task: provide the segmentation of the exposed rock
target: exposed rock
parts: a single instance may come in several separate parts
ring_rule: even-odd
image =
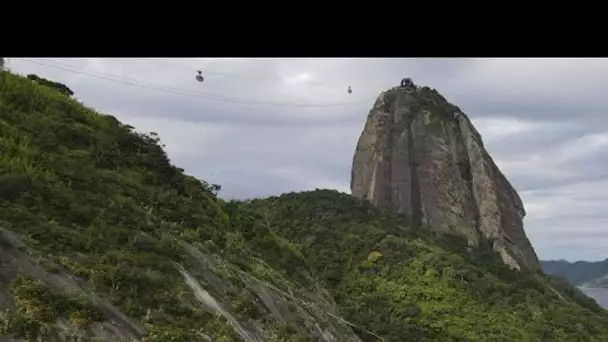
[[[12,298],[7,289],[9,284],[15,276],[20,274],[41,281],[56,295],[77,294],[86,297],[99,310],[104,314],[106,320],[102,322],[94,322],[85,329],[79,329],[71,325],[64,319],[59,319],[53,328],[56,333],[54,341],[67,341],[77,336],[85,341],[93,338],[97,338],[102,341],[139,341],[138,337],[145,334],[145,329],[140,323],[126,316],[111,304],[95,295],[89,288],[82,284],[72,275],[57,269],[59,273],[50,273],[38,264],[32,256],[25,248],[22,238],[16,232],[0,227],[0,270],[0,311],[8,311],[9,316],[14,309],[14,304]],[[0,342],[3,337],[7,341],[21,341],[10,336],[4,336],[0,336]]]
[[[223,316],[233,327],[242,339],[248,341],[267,341],[272,339],[273,332],[266,330],[255,321],[239,318],[229,311],[227,303],[223,303],[222,298],[226,298],[228,293],[239,291],[242,298],[250,302],[261,315],[274,320],[278,324],[289,325],[306,336],[310,336],[319,341],[329,342],[338,341],[349,341],[356,342],[361,340],[353,331],[349,322],[345,321],[334,312],[335,303],[331,301],[327,306],[324,299],[319,295],[308,293],[307,297],[300,289],[281,289],[239,269],[223,260],[203,252],[193,245],[183,243],[191,257],[188,263],[190,271],[177,263],[176,267],[203,306]]]
[[[191,258],[183,265],[174,263],[178,272],[199,301],[198,306],[222,316],[243,341],[270,341],[281,326],[291,326],[295,331],[319,341],[361,341],[352,329],[349,322],[343,320],[332,308],[336,306],[332,299],[328,304],[323,294],[314,294],[301,289],[281,288],[264,281],[209,253],[201,251],[198,247],[182,242]],[[0,227],[0,314],[4,313],[10,315],[15,309],[14,301],[8,290],[9,283],[18,275],[23,275],[40,281],[56,295],[76,294],[84,297],[103,314],[104,321],[90,322],[86,327],[76,327],[63,318],[59,318],[52,326],[53,333],[46,337],[52,342],[66,342],[78,337],[81,341],[133,342],[142,341],[147,332],[142,323],[127,316],[111,304],[97,295],[76,277],[57,265],[53,265],[55,272],[51,273],[39,264],[31,252],[36,252],[27,246],[19,233]],[[245,317],[233,308],[235,300],[259,313],[259,318],[265,320],[264,324],[257,320]],[[138,243],[152,243],[154,238],[139,231],[135,236],[139,239]],[[10,335],[3,335],[0,329],[0,341],[26,341]],[[199,341],[213,342],[213,338],[203,332],[198,332]]]
[[[478,245],[482,236],[493,242],[493,249],[499,252],[504,262],[514,268],[540,269],[539,261],[525,233],[522,222],[525,211],[520,197],[496,165],[484,147],[481,137],[468,118],[459,108],[451,104],[436,91],[427,87],[418,87],[412,84],[407,87],[396,87],[381,93],[370,112],[356,149],[352,167],[351,190],[354,196],[366,199],[379,206],[412,216],[417,221],[438,232],[453,233],[466,237],[471,245]]]

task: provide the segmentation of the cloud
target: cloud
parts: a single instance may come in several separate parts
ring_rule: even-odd
[[[524,222],[527,233],[540,257],[551,259],[605,259],[608,236],[601,233],[608,219],[607,206],[608,104],[604,91],[608,86],[608,61],[604,59],[469,59],[447,58],[403,59],[342,58],[338,59],[259,58],[131,59],[80,58],[76,59],[32,59],[36,64],[16,59],[10,60],[9,67],[20,73],[34,73],[66,84],[74,90],[77,98],[88,106],[113,115],[143,131],[159,132],[172,161],[196,177],[222,185],[221,195],[227,198],[259,197],[315,188],[334,188],[348,193],[352,155],[369,110],[380,92],[399,83],[402,77],[412,77],[415,83],[435,88],[466,112],[482,135],[485,145],[499,166],[520,193],[528,213]],[[196,70],[202,70],[205,79],[202,83],[195,80]],[[350,85],[354,93],[345,92]]]

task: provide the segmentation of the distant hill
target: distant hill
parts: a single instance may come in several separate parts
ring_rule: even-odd
[[[569,262],[565,260],[559,260],[541,261],[541,265],[546,273],[563,277],[569,280],[572,284],[580,286],[597,287],[608,287],[608,282],[606,278],[608,275],[608,259],[594,262],[584,261]]]
[[[476,246],[469,246],[465,238],[428,230],[408,216],[387,211],[361,199],[331,190],[307,191],[248,201],[225,201],[214,194],[219,188],[189,175],[171,163],[156,133],[143,134],[112,116],[95,112],[56,88],[0,70],[0,341],[90,342],[232,342],[243,341],[296,342],[331,341],[341,342],[464,341],[608,341],[608,312],[563,279],[532,271],[520,272],[508,266],[489,240],[480,237]]]

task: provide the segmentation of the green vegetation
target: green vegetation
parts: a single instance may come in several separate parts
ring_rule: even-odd
[[[435,89],[425,86],[415,86],[410,88],[409,94],[414,100],[411,104],[412,112],[417,113],[424,111],[431,113],[427,127],[437,134],[445,133],[445,123],[453,123],[455,118],[456,113],[462,114],[463,112],[459,107],[452,104]],[[390,112],[394,109],[390,108],[396,101],[403,88],[397,88],[389,89],[385,94],[385,108],[383,108],[386,112]],[[407,122],[409,125],[410,121],[405,120],[403,123]],[[368,115],[372,115],[371,111]]]
[[[447,122],[454,122],[454,114],[462,112],[460,108],[452,104],[446,99],[435,89],[425,86],[420,88],[419,88],[415,95],[417,101],[416,105],[419,110],[427,111],[431,113],[430,122],[427,127],[438,134],[446,134],[444,124]]]
[[[417,91],[417,97],[419,104],[423,110],[427,110],[440,117],[444,119],[452,119],[455,112],[456,113],[462,113],[460,108],[452,104],[446,99],[435,89],[424,86]]]
[[[58,274],[66,270],[83,280],[90,289],[129,316],[143,323],[147,332],[142,341],[203,341],[202,332],[217,341],[240,341],[233,327],[221,316],[201,306],[173,263],[186,263],[189,258],[183,240],[224,260],[215,266],[219,275],[233,284],[219,297],[237,318],[254,320],[264,326],[270,341],[315,341],[295,316],[289,325],[273,319],[238,271],[246,272],[300,298],[312,293],[320,299],[315,308],[321,318],[335,300],[337,313],[347,320],[392,341],[608,341],[608,313],[563,280],[536,274],[522,275],[509,270],[489,248],[489,242],[469,253],[464,242],[457,238],[435,236],[400,215],[393,215],[345,194],[327,190],[293,193],[266,199],[226,202],[215,196],[220,187],[193,178],[171,164],[156,134],[141,134],[110,116],[97,114],[62,93],[5,71],[0,76],[0,225],[23,235],[30,254],[48,271]],[[0,270],[1,279],[11,278],[7,284],[0,283],[0,293],[5,290],[14,298],[16,312],[0,316],[0,333],[12,333],[29,339],[50,334],[59,316],[78,328],[107,318],[84,297],[53,293],[41,281],[22,276],[11,277]],[[357,328],[362,341],[378,341],[375,337]]]
[[[28,80],[29,79],[44,86],[54,89],[65,95],[70,96],[74,94],[72,90],[64,84],[48,80],[40,77],[34,74],[31,74],[27,75]]]
[[[183,174],[183,170],[171,165],[156,134],[140,134],[111,116],[99,115],[51,88],[40,86],[24,78],[4,72],[0,76],[0,185],[0,225],[23,234],[34,255],[49,272],[64,268],[85,281],[90,288],[118,307],[127,315],[146,323],[149,341],[196,341],[200,329],[210,336],[230,341],[238,341],[232,327],[196,304],[194,296],[172,263],[185,261],[186,253],[179,241],[186,240],[212,252],[221,253],[224,259],[257,277],[283,288],[296,287],[283,276],[284,270],[271,268],[265,260],[270,259],[284,267],[307,267],[306,262],[290,242],[270,231],[258,215],[213,196],[221,188]],[[236,308],[247,315],[255,311],[237,294],[227,293]],[[220,268],[226,277],[236,283],[236,274],[229,268]],[[53,311],[53,302],[45,301],[40,303]],[[293,279],[308,284],[302,275]]]
[[[0,333],[8,333],[17,332],[20,336],[24,336],[29,339],[35,339],[53,329],[49,326],[61,317],[67,318],[69,322],[78,327],[82,326],[91,321],[101,320],[103,316],[97,309],[93,307],[87,298],[76,296],[69,296],[53,294],[42,282],[18,275],[9,286],[9,292],[15,301],[17,308],[17,314],[12,314],[5,312],[0,315]]]
[[[333,295],[346,319],[366,327],[391,341],[410,340],[449,341],[588,341],[594,335],[598,341],[608,335],[605,325],[608,320],[608,314],[594,302],[566,283],[536,274],[520,275],[503,265],[498,255],[492,252],[488,242],[472,253],[465,252],[466,243],[454,237],[446,238],[426,236],[423,231],[411,228],[411,224],[404,218],[384,213],[347,195],[331,191],[317,191],[305,193],[289,194],[281,197],[254,201],[248,204],[270,214],[270,221],[277,231],[293,241],[302,241],[300,247],[314,271]],[[554,290],[563,295],[562,300]]]

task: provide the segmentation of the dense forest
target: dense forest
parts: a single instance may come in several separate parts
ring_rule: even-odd
[[[465,240],[433,234],[411,222],[410,218],[388,213],[352,196],[332,190],[318,190],[245,201],[225,201],[215,195],[219,187],[195,178],[171,163],[156,133],[142,133],[110,116],[97,113],[56,88],[0,70],[0,310],[0,335],[30,341],[64,341],[56,336],[79,336],[81,341],[111,341],[93,328],[97,322],[120,321],[140,341],[186,342],[195,341],[255,341],[325,341],[329,330],[339,341],[353,341],[353,335],[364,341],[451,341],[608,341],[608,313],[562,278],[513,271],[504,265],[487,242],[468,252]],[[68,279],[78,291],[64,291],[58,279]]]

